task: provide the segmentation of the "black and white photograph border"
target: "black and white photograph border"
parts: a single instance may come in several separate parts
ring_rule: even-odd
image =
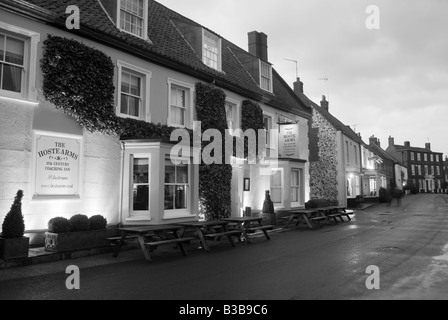
[[[447,1],[438,0],[359,0],[240,1],[170,0],[1,0],[0,11],[0,300],[145,300],[174,318],[188,316],[214,318],[242,316],[272,317],[294,308],[296,300],[448,300],[448,145],[446,137],[448,82]]]

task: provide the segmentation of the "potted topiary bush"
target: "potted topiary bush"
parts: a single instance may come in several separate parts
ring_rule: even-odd
[[[93,216],[89,218],[85,215],[81,214],[77,214],[68,219],[60,217],[53,218],[48,223],[48,232],[45,233],[45,250],[55,252],[66,252],[111,246],[109,242],[106,238],[114,237],[118,234],[116,230],[107,228],[107,221],[103,216],[99,215]]]
[[[10,210],[5,217],[2,226],[2,234],[0,238],[0,258],[4,259],[21,258],[28,257],[29,243],[29,237],[24,237],[25,226],[21,208],[21,203],[23,196],[23,191],[19,189]]]
[[[272,201],[270,196],[270,192],[268,191],[269,190],[265,191],[265,199],[263,204],[263,208],[262,210],[264,217],[268,219],[270,225],[276,225],[276,214],[274,209],[274,205]]]

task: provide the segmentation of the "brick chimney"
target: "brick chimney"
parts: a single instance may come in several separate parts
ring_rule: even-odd
[[[298,77],[296,82],[293,83],[294,88],[294,92],[297,94],[302,93],[303,95],[304,89],[303,91],[304,85],[302,81],[301,81],[299,77]]]
[[[370,145],[378,145],[376,146],[381,147],[380,144],[380,140],[373,135],[369,138],[369,141]]]
[[[262,60],[266,62],[268,62],[268,54],[267,35],[263,33],[260,33],[256,31],[253,31],[248,33],[248,40],[249,52]]]
[[[426,143],[425,146],[425,148],[431,151],[431,144],[430,143]]]
[[[327,111],[328,113],[329,111],[329,103],[326,99],[325,95],[322,96],[322,101],[320,103],[321,107]]]
[[[410,146],[410,142],[409,141],[405,141],[404,144],[405,147],[409,148]]]
[[[389,147],[393,147],[395,144],[394,139],[391,135],[390,137],[389,135],[388,142]]]

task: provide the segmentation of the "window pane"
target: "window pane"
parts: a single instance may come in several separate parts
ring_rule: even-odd
[[[186,165],[182,166],[177,166],[176,169],[176,183],[183,183],[187,184],[188,182],[188,166]]]
[[[299,171],[293,170],[291,172],[291,186],[299,186]]]
[[[129,112],[128,114],[132,116],[139,117],[139,116],[140,98],[130,97],[129,95],[128,99],[129,103]]]
[[[187,193],[186,186],[182,185],[183,186],[178,185],[175,189],[176,190],[175,199],[175,209],[186,209],[187,207],[187,196],[186,198]]]
[[[281,189],[279,188],[271,188],[271,200],[275,203],[281,203]]]
[[[185,123],[185,109],[172,106],[171,109],[171,113],[170,115],[172,124],[180,125],[184,125]]]
[[[165,183],[175,183],[175,166],[171,165],[166,165],[165,168]]]
[[[5,36],[0,34],[0,61],[4,61],[4,52],[5,40]]]
[[[140,85],[141,81],[140,77],[139,77],[132,75],[131,74],[130,91],[131,95],[140,96]]]
[[[147,185],[137,185],[135,186],[134,187],[133,208],[134,212],[135,211],[149,210],[149,186]]]
[[[299,188],[295,187],[292,187],[291,190],[291,201],[294,202],[299,202]]]
[[[6,54],[5,61],[23,66],[24,60],[24,41],[8,37],[6,39]]]
[[[22,74],[23,69],[19,67],[15,67],[7,65],[3,65],[3,70],[2,89],[5,90],[21,93]]]
[[[271,177],[271,186],[274,186],[281,187],[282,183],[281,176],[281,171],[273,171],[273,173]]]
[[[164,189],[164,209],[166,210],[170,210],[174,209],[174,194],[175,186],[165,186]]]
[[[134,183],[148,183],[149,169],[149,160],[147,159],[134,159],[134,163],[133,168],[134,176],[133,174]]]
[[[131,81],[130,79],[131,75],[129,73],[123,72],[122,74],[122,78],[121,91],[125,93],[130,93],[130,85]]]
[[[122,93],[121,97],[120,112],[123,114],[128,114],[128,102],[127,95],[123,94]]]

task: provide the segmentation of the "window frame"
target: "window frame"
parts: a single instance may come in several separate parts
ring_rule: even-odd
[[[37,56],[37,48],[40,41],[40,33],[29,30],[0,21],[0,32],[6,36],[11,35],[10,36],[24,41],[24,61],[21,88],[21,92],[19,93],[7,90],[0,89],[0,98],[18,100],[34,104],[38,103],[36,84],[36,77],[38,65]]]
[[[260,58],[259,60],[259,66],[260,74],[259,78],[260,88],[270,93],[273,93],[273,78],[272,65],[267,62],[263,61]],[[263,64],[264,65],[268,66],[269,78],[264,77],[262,72],[263,68]],[[264,88],[263,85],[263,79],[268,79],[269,87],[270,88]]]
[[[193,166],[190,161],[191,159],[186,157],[180,159],[182,163],[176,164],[172,163],[169,157],[165,159],[163,168],[165,174],[167,166],[175,166],[175,171],[174,175],[176,180],[176,167],[181,165],[187,167],[188,177],[188,183],[167,183],[163,179],[163,201],[165,201],[165,196],[164,192],[165,186],[173,186],[182,185],[186,186],[186,195],[187,207],[180,209],[165,209],[165,203],[162,204],[163,212],[163,219],[173,219],[185,217],[188,217],[192,215],[191,211],[192,205],[192,192]],[[174,202],[175,200],[175,194],[174,196]]]
[[[271,113],[264,111],[263,112],[263,125],[266,117],[268,119],[269,129],[266,129],[265,127],[266,135],[266,148],[275,150],[276,149],[276,145],[274,140],[273,142],[274,137],[271,134],[272,131],[278,129],[274,127],[275,121],[275,115]]]
[[[123,0],[118,0],[117,3],[117,19],[116,24],[119,30],[126,33],[145,40],[148,39],[148,2],[147,0],[143,0],[143,25],[142,36],[140,36],[136,34],[126,30],[125,29],[121,27],[121,4]]]
[[[207,66],[211,68],[220,72],[222,71],[222,41],[220,37],[209,31],[203,28],[202,29],[202,62]],[[207,59],[206,54],[205,56],[206,51],[210,51],[205,48],[206,43],[206,39],[207,37],[211,39],[216,40],[218,53],[217,54],[217,60],[216,62],[217,66],[215,69],[214,67],[207,64],[206,59]],[[214,54],[213,51],[212,54]]]
[[[285,184],[284,173],[284,169],[282,168],[271,168],[270,182],[270,186],[269,188],[272,201],[274,205],[274,207],[283,207],[284,205],[284,189]],[[272,183],[273,181],[274,171],[279,171],[281,180],[280,186],[273,186]],[[280,197],[281,201],[279,202],[275,202],[273,198],[273,194],[272,192],[273,188],[280,189]]]
[[[152,72],[148,70],[136,66],[121,60],[117,60],[117,65],[118,69],[117,80],[118,83],[117,88],[117,98],[116,115],[123,118],[130,118],[138,120],[142,120],[147,122],[151,122],[150,101],[150,81],[152,77]],[[123,71],[139,76],[142,80],[140,86],[141,84],[141,91],[142,101],[139,112],[139,117],[121,113],[121,88]]]
[[[235,130],[241,128],[240,121],[241,115],[240,117],[241,111],[241,103],[238,101],[230,98],[226,98],[225,102],[226,110],[226,116],[227,124],[229,124],[229,121],[228,123],[229,118],[227,112],[227,105],[231,105],[233,112],[232,110],[233,125],[231,129],[229,126],[229,133],[233,136],[235,136]]]
[[[129,167],[130,173],[129,204],[129,208],[130,216],[137,215],[144,215],[148,213],[151,208],[151,193],[152,189],[151,182],[152,174],[151,170],[152,164],[152,154],[138,153],[140,154],[131,154],[129,161],[130,166]],[[134,190],[133,188],[135,184],[142,185],[148,185],[148,210],[134,210]],[[148,183],[135,183],[133,179],[134,167],[134,159],[143,159],[148,160]]]
[[[291,207],[297,207],[303,205],[302,196],[302,182],[303,170],[299,168],[291,168],[291,177],[293,176],[293,172],[297,172],[298,174],[298,185],[294,186],[292,184],[292,177],[290,180],[290,197]],[[297,188],[297,197],[298,201],[293,201],[293,190]]]
[[[168,110],[167,125],[170,126],[180,128],[191,128],[193,123],[193,117],[194,95],[195,89],[194,85],[184,82],[170,78],[169,77],[167,81],[168,87]],[[185,121],[184,125],[174,124],[176,123],[171,122],[171,91],[173,86],[186,90],[186,95],[185,100],[186,104],[185,109]]]

